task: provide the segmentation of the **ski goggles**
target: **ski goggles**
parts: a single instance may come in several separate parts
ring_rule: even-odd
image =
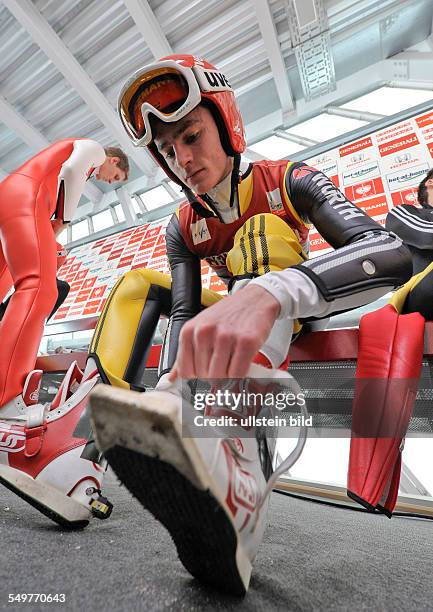
[[[164,60],[137,71],[125,85],[122,90],[119,97],[118,112],[123,125],[130,138],[135,146],[145,146],[150,144],[153,140],[152,130],[149,115],[151,114],[167,123],[178,121],[200,104],[203,94],[224,91],[233,91],[227,80],[220,72],[203,68],[199,66],[187,67],[180,64],[173,60]]]

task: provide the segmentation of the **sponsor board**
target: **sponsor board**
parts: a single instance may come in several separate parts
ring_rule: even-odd
[[[379,153],[381,157],[397,153],[397,152],[420,144],[417,135],[413,132],[412,132],[400,138],[390,141],[384,143],[379,145]]]
[[[432,125],[433,123],[433,111],[431,111],[427,113],[417,117],[415,120],[418,127],[421,128],[425,127],[427,125]]]
[[[397,123],[355,141],[322,153],[318,156],[304,160],[309,164],[316,166],[323,171],[327,163],[338,158],[338,173],[335,180],[333,170],[327,174],[336,185],[341,185],[346,197],[358,205],[377,221],[384,224],[388,210],[395,204],[417,204],[416,195],[418,184],[433,165],[433,110]],[[330,249],[325,240],[313,231],[310,235],[312,258]]]
[[[423,139],[424,138],[425,143],[432,141],[433,139],[433,125],[421,131]]]
[[[365,198],[384,193],[384,188],[382,179],[379,177],[368,181],[364,181],[351,186],[344,189],[345,194],[348,199],[356,202]]]
[[[394,206],[400,205],[402,204],[417,205],[418,203],[417,191],[417,187],[407,189],[403,190],[394,192],[391,193],[392,202]]]
[[[377,161],[373,161],[363,166],[349,170],[344,171],[342,177],[343,178],[342,185],[350,185],[356,183],[365,178],[374,177],[380,175],[380,170]]]
[[[427,162],[419,165],[386,175],[386,180],[390,191],[400,190],[406,187],[411,187],[419,184],[423,177],[428,172],[429,168]]]
[[[343,173],[350,171],[355,171],[361,167],[365,167],[367,164],[371,164],[376,162],[377,153],[377,149],[373,146],[369,146],[368,148],[361,150],[356,151],[349,154],[341,158],[341,165]]]
[[[322,253],[318,253],[332,248],[320,234],[314,228],[309,232],[310,253],[316,253],[316,255]]]
[[[308,160],[308,164],[314,167],[330,177],[338,174],[338,168],[337,155],[336,151],[332,151],[315,157]]]
[[[383,172],[387,173],[414,166],[422,163],[425,156],[425,148],[421,144],[407,149],[406,149],[385,157],[382,163],[382,168]]]
[[[406,135],[414,130],[414,126],[412,120],[400,122],[399,123],[386,129],[376,133],[374,137],[375,142],[378,144]]]
[[[389,211],[388,203],[385,194],[364,200],[358,201],[357,205],[361,208],[370,216],[374,218],[375,216],[380,215],[387,214]]]
[[[372,146],[372,142],[371,137],[366,137],[362,139],[339,148],[339,154],[341,158],[348,155],[352,155],[355,153]]]

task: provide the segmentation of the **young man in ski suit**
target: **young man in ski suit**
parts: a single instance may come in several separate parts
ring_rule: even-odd
[[[291,338],[299,329],[298,318],[320,318],[368,303],[405,281],[411,274],[411,257],[399,238],[390,234],[353,204],[322,173],[302,162],[262,161],[249,164],[240,156],[245,148],[243,121],[227,78],[205,60],[188,55],[167,57],[136,72],[124,87],[119,100],[119,113],[128,135],[137,146],[147,146],[167,175],[181,185],[187,198],[167,226],[166,243],[172,278],[149,270],[135,270],[124,275],[112,291],[90,347],[90,361],[96,365],[105,381],[127,390],[100,386],[90,398],[98,441],[110,464],[127,487],[170,531],[183,564],[198,579],[232,593],[244,594],[248,587],[252,563],[265,529],[266,501],[273,479],[266,483],[255,437],[200,437],[182,428],[182,398],[176,379],[278,378],[290,387],[294,384],[285,370]],[[160,377],[155,392],[141,394],[129,391],[139,387],[146,360],[146,350],[161,312],[170,316],[160,364]],[[229,286],[230,295],[223,298],[201,288],[200,261],[204,259]],[[312,261],[307,260],[310,221],[336,250]]]

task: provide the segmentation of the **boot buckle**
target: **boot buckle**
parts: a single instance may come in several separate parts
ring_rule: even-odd
[[[36,427],[29,428],[25,427],[24,431],[26,436],[25,449],[24,453],[27,458],[31,458],[38,454],[42,447],[43,439],[45,432],[47,428],[47,424],[45,422],[44,424]]]
[[[100,490],[92,487],[89,487],[85,492],[90,496],[94,496],[96,493],[96,497],[92,497],[90,504],[91,511],[94,517],[104,520],[110,517],[113,509],[113,505],[107,498],[102,495]]]

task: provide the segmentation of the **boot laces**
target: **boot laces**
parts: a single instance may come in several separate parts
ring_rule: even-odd
[[[295,447],[291,452],[274,471],[267,483],[266,487],[255,509],[255,517],[250,531],[254,531],[257,525],[261,510],[280,476],[287,472],[298,460],[300,457],[304,448],[308,435],[308,428],[303,424],[300,428],[299,436]],[[305,405],[301,405],[300,408],[301,416],[304,417],[302,421],[305,423],[308,416],[308,412]]]

